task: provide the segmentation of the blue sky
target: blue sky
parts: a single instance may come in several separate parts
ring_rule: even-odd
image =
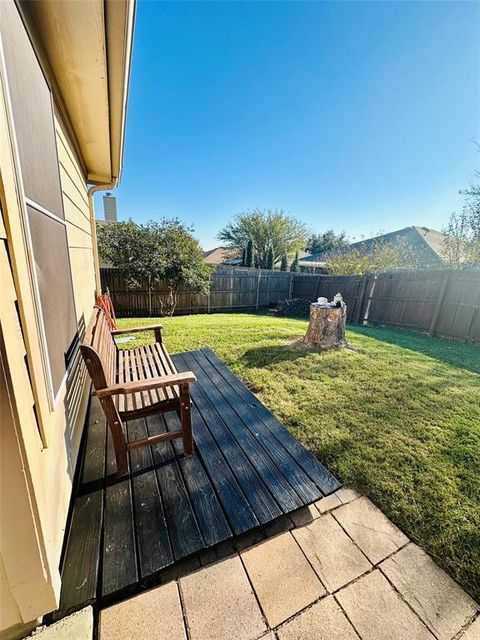
[[[475,2],[158,2],[139,0],[138,5],[122,184],[116,191],[120,218],[140,221],[174,215],[195,226],[195,235],[206,249],[217,245],[217,231],[238,212],[254,208],[283,208],[317,231],[333,228],[354,236],[416,224],[441,229],[462,200],[457,191],[467,185],[480,159],[471,139],[480,139],[480,4]]]

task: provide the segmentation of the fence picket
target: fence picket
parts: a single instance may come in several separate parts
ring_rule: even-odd
[[[430,325],[429,329],[429,333],[432,337],[435,333],[436,327],[440,314],[444,300],[447,288],[449,282],[450,276],[449,272],[446,272],[443,279],[440,290],[437,302]]]

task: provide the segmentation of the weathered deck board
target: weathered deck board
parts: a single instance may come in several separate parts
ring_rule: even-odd
[[[138,545],[140,577],[144,578],[161,570],[174,562],[164,509],[156,475],[153,465],[152,453],[149,447],[134,449],[130,451],[130,465],[132,472],[134,515]],[[129,440],[134,440],[147,435],[145,420],[135,420],[128,423],[128,432]]]
[[[84,463],[82,469],[81,482],[84,487],[93,483],[98,482],[103,483],[105,471],[106,426],[106,420],[98,398],[93,397],[90,404],[88,422],[89,426],[87,434],[86,447],[84,457]]]
[[[180,469],[191,499],[192,503],[203,537],[206,546],[210,547],[231,537],[232,533],[217,496],[199,456],[194,455],[186,458],[182,456],[182,446],[180,440],[172,440]],[[180,421],[176,412],[170,412],[163,415],[168,431],[178,431],[180,427]]]
[[[238,480],[247,499],[260,524],[264,524],[280,516],[283,512],[278,506],[272,495],[268,490],[261,477],[256,471],[226,426],[221,415],[210,401],[202,386],[195,384],[191,390],[191,397],[202,416],[206,424],[235,476]],[[184,361],[188,369],[196,366],[196,362],[189,354],[185,354]]]
[[[235,439],[259,474],[264,480],[285,514],[305,504],[266,451],[261,445],[257,436],[251,433],[247,426],[228,402],[221,390],[221,385],[214,384],[212,376],[213,368],[205,357],[196,366],[198,384],[203,390],[222,417],[225,425]],[[196,353],[191,355],[196,357]],[[192,362],[191,366],[195,366]]]
[[[279,442],[287,449],[305,471],[321,490],[324,495],[332,493],[341,486],[338,480],[309,452],[303,446],[298,440],[291,435],[288,431],[258,399],[228,368],[216,355],[211,349],[204,349],[201,351],[235,390],[243,399],[254,407],[256,413]]]
[[[245,425],[280,469],[285,478],[294,483],[295,489],[304,504],[315,501],[322,497],[322,493],[286,448],[274,438],[264,423],[255,412],[251,402],[247,402],[244,397],[237,394],[231,384],[231,380],[223,378],[215,368],[211,367],[208,372],[212,384],[223,391],[228,400],[230,405],[242,419]],[[202,368],[210,362],[200,352],[196,352],[199,364],[196,368]],[[244,437],[241,431],[239,436]],[[239,385],[244,386],[239,380]],[[287,434],[286,428],[282,427]],[[237,379],[231,374],[232,378]]]
[[[175,559],[179,560],[204,548],[204,544],[184,481],[175,455],[170,442],[166,441],[152,446],[153,455],[158,481],[163,502],[173,550]],[[161,415],[148,417],[147,422],[148,432],[150,436],[156,435],[167,431]]]
[[[62,574],[62,587],[60,605],[61,611],[69,611],[75,608],[94,602],[96,598],[101,546],[100,548],[103,511],[103,491],[96,491],[87,495],[77,497],[74,506]]]
[[[162,571],[185,557],[190,557],[246,531],[256,528],[312,502],[338,488],[339,483],[283,426],[209,349],[173,355],[178,370],[193,370],[199,380],[192,388],[192,417],[195,452],[190,458],[184,458],[181,439],[129,451],[129,475],[117,478],[112,444],[98,400],[93,399],[89,415],[77,494],[73,499],[72,517],[66,537],[61,604],[57,617],[96,601],[116,599],[161,579]],[[132,421],[127,426],[128,440],[178,429],[179,419],[175,411],[159,416]]]
[[[130,481],[128,478],[106,488],[105,493],[104,526],[104,545],[102,579],[102,596],[106,596],[129,587],[137,582],[138,576],[136,557],[136,546],[131,487]]]

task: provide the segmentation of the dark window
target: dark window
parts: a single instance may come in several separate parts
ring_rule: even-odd
[[[34,256],[43,320],[44,324],[54,391],[57,391],[65,374],[67,356],[76,338],[76,326],[69,258],[66,239],[66,230],[64,225],[35,210],[33,207],[27,206],[31,236],[34,249]]]

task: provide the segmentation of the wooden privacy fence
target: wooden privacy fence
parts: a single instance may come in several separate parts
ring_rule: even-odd
[[[348,323],[364,323],[401,328],[480,343],[480,269],[473,268],[462,270],[449,270],[445,269],[389,272],[374,275],[356,276],[333,276],[302,274],[295,274],[292,291],[292,296],[314,300],[320,296],[324,296],[330,299],[338,292],[342,293],[348,307]]]
[[[306,299],[314,301],[321,296],[327,297],[330,301],[336,293],[341,293],[348,307],[348,315],[347,319],[349,323],[356,323],[360,321],[361,310],[366,288],[366,282],[364,276],[335,276],[319,275],[299,273],[295,275],[292,290],[292,297]]]
[[[288,272],[221,266],[212,273],[210,291],[208,295],[200,294],[187,290],[179,291],[175,314],[188,314],[216,312],[234,310],[256,310],[275,306],[277,302],[290,297],[294,274]],[[161,314],[161,299],[167,295],[167,287],[160,285],[150,294],[147,285],[135,288],[128,286],[120,270],[109,268],[101,268],[102,290],[109,288],[113,299],[117,316],[153,316]]]
[[[211,287],[209,295],[198,294],[189,290],[179,292],[176,314],[185,314],[266,309],[274,306],[280,301],[291,297],[315,300],[321,295],[330,299],[339,291],[348,305],[348,323],[367,323],[407,329],[480,343],[480,269],[454,271],[446,269],[390,272],[361,276],[336,276],[286,272],[221,266],[211,275]],[[110,288],[117,316],[155,316],[161,313],[160,299],[168,292],[162,285],[149,294],[147,286],[135,288],[128,287],[120,271],[108,268],[101,268],[102,289]]]

